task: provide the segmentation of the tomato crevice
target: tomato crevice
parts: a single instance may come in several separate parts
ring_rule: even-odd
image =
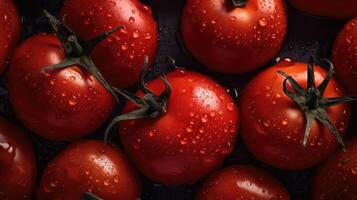
[[[303,142],[303,145],[306,147],[312,125],[315,119],[322,123],[326,127],[332,132],[338,141],[342,146],[345,151],[345,145],[344,141],[339,132],[330,119],[325,109],[332,106],[349,102],[355,101],[357,100],[357,96],[350,96],[330,98],[324,98],[323,95],[329,83],[334,72],[334,67],[332,63],[326,59],[321,59],[329,64],[329,70],[325,78],[317,88],[315,84],[314,67],[314,61],[313,57],[310,57],[308,65],[307,76],[307,88],[306,90],[295,81],[293,77],[289,75],[282,71],[278,71],[279,74],[285,77],[283,84],[283,92],[291,99],[298,104],[301,109],[304,113],[306,118],[306,124]],[[295,93],[289,90],[287,85],[288,81],[290,83],[295,92]]]

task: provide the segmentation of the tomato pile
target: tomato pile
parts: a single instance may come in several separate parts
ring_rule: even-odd
[[[357,199],[357,138],[356,134],[357,68],[357,3],[353,0],[327,1],[287,0],[168,0],[32,0],[26,1],[0,0],[0,200],[36,199],[41,200],[139,200],[198,200],[275,199],[350,200]]]

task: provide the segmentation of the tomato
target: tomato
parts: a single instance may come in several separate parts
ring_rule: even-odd
[[[145,101],[149,106],[144,103],[141,110],[135,110],[139,107],[130,101],[124,108],[123,113],[127,113],[126,118],[134,120],[121,121],[119,130],[120,138],[126,152],[143,174],[155,181],[168,185],[189,184],[193,183],[220,165],[226,156],[232,152],[236,140],[239,116],[236,104],[223,87],[209,78],[201,74],[181,69],[177,69],[167,75],[166,90],[164,83],[158,78],[148,83],[144,98],[136,102]],[[135,119],[134,114],[145,118]],[[141,91],[136,95],[143,96]],[[124,116],[119,116],[120,121]]]
[[[338,141],[343,144],[341,136],[345,134],[348,124],[350,116],[350,110],[348,104],[344,104],[340,98],[334,100],[328,98],[339,97],[343,95],[343,90],[336,80],[332,76],[333,71],[332,66],[328,74],[324,69],[318,66],[312,67],[312,62],[309,64],[311,71],[307,70],[306,63],[296,63],[290,60],[286,59],[275,66],[271,67],[254,77],[244,90],[240,100],[240,106],[242,117],[242,135],[245,143],[250,151],[260,160],[278,168],[293,170],[305,169],[320,163],[331,155],[339,146]],[[288,80],[282,75],[277,73],[279,70],[293,78],[300,86],[301,93],[297,91],[298,86],[292,87],[292,79]],[[288,91],[284,92],[284,85]],[[316,88],[313,83],[320,86]],[[310,71],[309,76],[307,76],[307,71]],[[293,93],[289,97],[287,93]],[[309,88],[307,92],[303,90]],[[334,105],[341,102],[343,104]]]
[[[345,88],[349,94],[357,95],[357,87],[354,86],[357,84],[357,18],[354,18],[346,24],[342,31],[338,35],[335,42],[332,55],[332,60],[335,65],[336,73],[337,78],[340,82]]]
[[[20,17],[16,7],[13,1],[14,0],[2,0],[0,3],[0,73],[4,68],[8,57],[15,47],[16,44],[20,36],[21,28]]]
[[[338,19],[349,18],[357,16],[357,2],[354,0],[316,0],[310,1],[312,0],[288,0],[288,2],[298,9],[305,12],[320,16],[324,16]]]
[[[49,163],[42,176],[37,195],[37,200],[59,199],[74,200],[83,199],[84,192],[89,192],[105,200],[134,200],[140,197],[140,181],[123,154],[120,150],[101,141],[89,140],[72,144],[60,153]]]
[[[236,165],[225,168],[216,173],[206,181],[204,183],[197,193],[195,200],[223,200],[244,199],[267,200],[275,199],[288,200],[290,199],[289,195],[285,188],[273,177],[265,172],[254,167],[247,165]]]
[[[31,199],[35,188],[37,171],[36,170],[36,161],[32,144],[29,138],[21,130],[11,123],[7,121],[1,117],[0,120],[0,177],[1,175],[0,184],[0,199],[8,200],[13,199],[19,200],[22,199]]]
[[[232,3],[237,1],[233,0],[209,0],[205,1],[197,0],[188,0],[184,10],[181,27],[183,40],[190,53],[204,65],[210,69],[221,73],[234,74],[249,72],[254,70],[266,63],[276,55],[281,47],[285,37],[287,26],[287,21],[283,3],[281,0],[244,0],[241,2],[246,2],[246,6],[233,6]]]
[[[15,113],[19,120],[23,122],[26,127],[46,138],[56,140],[70,140],[79,138],[96,130],[110,115],[114,107],[115,103],[114,99],[108,91],[96,80],[92,74],[75,65],[64,69],[49,71],[45,73],[41,72],[42,68],[50,65],[59,63],[64,57],[64,52],[58,39],[53,35],[40,34],[32,37],[27,40],[15,51],[9,70],[7,84],[10,100],[14,108]]]
[[[108,82],[115,87],[124,88],[132,85],[138,81],[144,58],[147,54],[152,63],[156,53],[158,37],[156,32],[158,32],[156,23],[152,16],[151,9],[147,6],[143,5],[139,0],[114,0],[108,1],[86,0],[66,0],[61,10],[60,14],[66,24],[84,40],[90,40],[97,36],[118,26],[124,26],[124,28],[116,32],[100,43],[92,50],[91,57],[94,62]]]
[[[321,167],[314,178],[312,186],[312,199],[315,200],[328,200],[326,199],[335,200],[342,200],[346,199],[352,200],[357,199],[357,138],[353,138],[352,140],[347,143],[347,152],[341,151],[336,153],[325,163]]]

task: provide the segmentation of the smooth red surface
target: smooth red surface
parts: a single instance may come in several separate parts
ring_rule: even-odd
[[[221,170],[216,173],[206,181],[204,183],[202,187],[198,191],[195,200],[236,200],[240,199],[269,200],[275,199],[278,200],[289,200],[290,197],[287,191],[275,178],[263,171],[256,168],[252,166],[246,165],[235,165]]]
[[[277,54],[281,47],[285,37],[287,26],[286,14],[282,0],[248,0],[246,6],[241,8],[235,8],[228,3],[231,1],[221,0],[188,0],[184,9],[181,25],[183,40],[187,48],[195,58],[208,68],[218,72],[230,74],[237,74],[252,71],[260,67],[269,61]]]
[[[36,160],[33,148],[32,143],[25,133],[14,125],[6,120],[0,116],[0,187],[0,199],[9,200],[32,199],[35,187],[36,181]]]
[[[131,86],[138,81],[140,72],[143,65],[145,55],[149,56],[150,63],[153,63],[157,48],[158,36],[157,24],[152,16],[151,9],[137,0],[113,0],[109,1],[87,0],[66,0],[61,11],[61,17],[65,16],[65,23],[72,29],[82,38],[86,40],[92,39],[97,36],[118,26],[124,26],[124,29],[117,31],[95,47],[91,55],[93,60],[108,82],[114,86],[121,88],[125,88]]]
[[[340,19],[349,18],[357,16],[357,1],[353,0],[288,0],[289,4],[290,3],[298,9],[305,12],[320,16],[324,16],[334,18]]]
[[[140,197],[140,181],[126,159],[124,155],[118,148],[107,145],[101,141],[88,140],[72,144],[59,154],[49,163],[42,176],[37,195],[38,200],[60,199],[71,200],[77,200],[82,199],[83,192],[90,192],[106,200],[135,200]]]
[[[240,101],[240,105],[242,124],[242,134],[244,141],[248,148],[258,159],[275,167],[284,169],[297,170],[309,168],[320,163],[331,155],[340,145],[334,135],[324,126],[320,122],[314,121],[306,147],[303,146],[303,140],[306,124],[305,115],[299,106],[287,96],[283,93],[283,82],[285,78],[276,72],[279,70],[283,71],[290,75],[303,87],[307,87],[307,63],[296,63],[285,60],[275,66],[271,67],[254,77],[242,93]],[[350,116],[350,110],[348,104],[342,104],[327,108],[328,115],[340,134],[345,134],[348,124]],[[344,95],[342,88],[333,77],[324,93],[324,97],[338,97]],[[327,74],[325,70],[317,66],[315,68],[315,82],[318,87]],[[290,83],[288,88],[292,89]]]
[[[344,87],[349,94],[353,95],[357,95],[357,86],[356,88],[357,80],[357,17],[348,22],[338,35],[336,39],[332,53],[332,60],[335,67],[336,72],[336,76],[339,81]]]
[[[356,136],[347,143],[347,152],[340,151],[333,155],[318,171],[313,181],[312,188],[312,200],[352,200],[357,199],[357,139]]]
[[[0,71],[1,73],[4,69],[5,65],[8,58],[13,51],[18,40],[20,36],[21,30],[20,17],[16,7],[13,1],[14,0],[1,0],[0,3]]]
[[[7,78],[7,85],[10,99],[17,117],[27,127],[43,137],[54,140],[70,140],[77,139],[96,130],[110,116],[115,104],[114,99],[108,91],[97,81],[93,75],[83,69],[79,66],[72,66],[65,69],[58,70],[42,73],[41,68],[59,63],[63,59],[64,54],[59,41],[54,35],[39,34],[27,39],[15,52],[9,70]]]
[[[201,74],[181,69],[178,69],[165,75],[172,87],[172,93],[169,99],[167,107],[167,112],[156,118],[148,118],[136,120],[124,121],[120,123],[120,135],[121,141],[128,155],[134,162],[144,175],[155,181],[168,185],[176,185],[180,184],[193,183],[205,175],[219,166],[226,156],[232,152],[237,136],[237,132],[239,120],[238,110],[236,104],[223,87],[211,79]],[[153,90],[156,94],[160,94],[164,88],[163,82],[158,78],[148,83],[148,87]],[[126,113],[137,108],[133,103],[128,103],[124,108],[123,113]]]

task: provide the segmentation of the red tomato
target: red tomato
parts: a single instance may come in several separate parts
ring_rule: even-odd
[[[156,53],[158,36],[157,35],[157,26],[155,21],[152,16],[151,9],[141,3],[137,0],[113,0],[109,1],[87,0],[66,0],[61,11],[61,16],[65,18],[65,23],[84,40],[90,40],[97,36],[118,26],[124,26],[124,29],[119,30],[97,45],[93,50],[91,56],[94,62],[108,82],[114,86],[121,88],[130,86],[138,81],[140,72],[142,68],[142,62],[145,56],[149,56],[151,62],[153,62]]]
[[[155,181],[169,185],[176,185],[180,184],[193,183],[220,165],[226,156],[231,153],[237,136],[238,120],[238,110],[235,103],[223,87],[209,78],[197,73],[178,69],[166,75],[167,79],[171,87],[172,91],[167,103],[166,112],[155,118],[148,118],[125,121],[120,123],[120,135],[121,141],[127,153],[144,175]],[[160,79],[156,79],[146,85],[157,95],[164,91],[165,85]],[[138,107],[132,103],[128,103],[124,108],[123,114],[134,110]],[[137,94],[142,96],[142,92]],[[146,100],[149,95],[145,95]]]
[[[350,94],[357,95],[357,86],[356,88],[357,80],[357,18],[355,18],[348,22],[343,29],[339,34],[336,39],[333,50],[332,60],[335,65],[336,73],[338,79],[348,92]]]
[[[78,66],[72,66],[65,69],[50,71],[46,73],[41,72],[42,68],[50,65],[59,63],[64,57],[64,53],[56,36],[41,34],[32,37],[27,40],[15,51],[8,74],[7,84],[9,92],[10,99],[17,117],[30,129],[42,136],[49,139],[58,140],[69,140],[79,138],[96,130],[108,117],[111,113],[114,107],[114,99],[98,81],[90,73],[83,70]]]
[[[38,200],[60,199],[71,200],[76,200],[83,199],[84,192],[89,192],[105,200],[134,200],[140,197],[140,181],[121,151],[100,141],[83,141],[72,144],[54,158],[48,165],[43,174],[37,195]]]
[[[0,72],[2,72],[4,67],[5,67],[5,63],[9,55],[13,50],[15,47],[16,43],[20,36],[20,32],[21,28],[20,18],[17,10],[14,4],[13,0],[1,0],[0,3]]]
[[[204,1],[198,0],[188,0],[185,7],[182,20],[182,34],[184,43],[193,56],[210,69],[218,72],[230,74],[245,73],[256,69],[266,63],[276,55],[281,47],[284,40],[287,27],[287,21],[283,3],[281,0],[247,0],[245,6],[235,7],[231,4],[232,0],[208,0]]]
[[[317,103],[317,107],[310,107],[311,102],[306,102],[306,112],[303,111],[301,107],[283,92],[283,88],[285,77],[276,72],[280,70],[293,77],[302,88],[307,88],[307,63],[295,63],[289,60],[285,60],[280,63],[264,71],[256,76],[246,87],[241,97],[240,105],[242,116],[242,136],[248,148],[258,159],[275,167],[293,170],[298,170],[308,168],[320,163],[334,152],[339,146],[335,136],[331,131],[318,120],[315,112],[321,113],[325,112],[325,115],[319,118],[328,117],[332,126],[336,127],[336,135],[344,134],[347,128],[350,116],[350,110],[347,104],[336,105],[331,107],[323,108],[323,103],[319,96],[316,98],[320,101],[314,101],[313,104]],[[324,92],[318,92],[323,94],[323,98],[334,97],[339,97],[344,94],[341,87],[333,77]],[[325,70],[318,66],[315,66],[315,81],[316,85],[320,85],[327,74]],[[306,146],[303,145],[304,133],[307,126],[307,120],[306,113],[312,112],[313,119],[311,129],[307,138]],[[293,90],[290,83],[287,89]]]
[[[357,137],[347,143],[347,152],[340,151],[335,154],[320,168],[315,177],[313,181],[312,188],[312,200],[353,200],[357,199]]]
[[[21,130],[1,117],[0,120],[0,190],[0,199],[9,200],[32,199],[33,193],[35,188],[37,171],[36,170],[36,161],[31,141]]]
[[[273,177],[263,171],[251,166],[245,165],[237,165],[226,168],[216,173],[205,182],[198,192],[195,199],[198,200],[226,200],[243,199],[266,200],[276,199],[285,200],[289,200],[290,198],[288,193],[284,187]]]
[[[357,1],[353,0],[288,0],[290,3],[298,9],[305,12],[320,16],[324,16],[334,18],[340,19],[345,18],[349,18],[357,16]]]

